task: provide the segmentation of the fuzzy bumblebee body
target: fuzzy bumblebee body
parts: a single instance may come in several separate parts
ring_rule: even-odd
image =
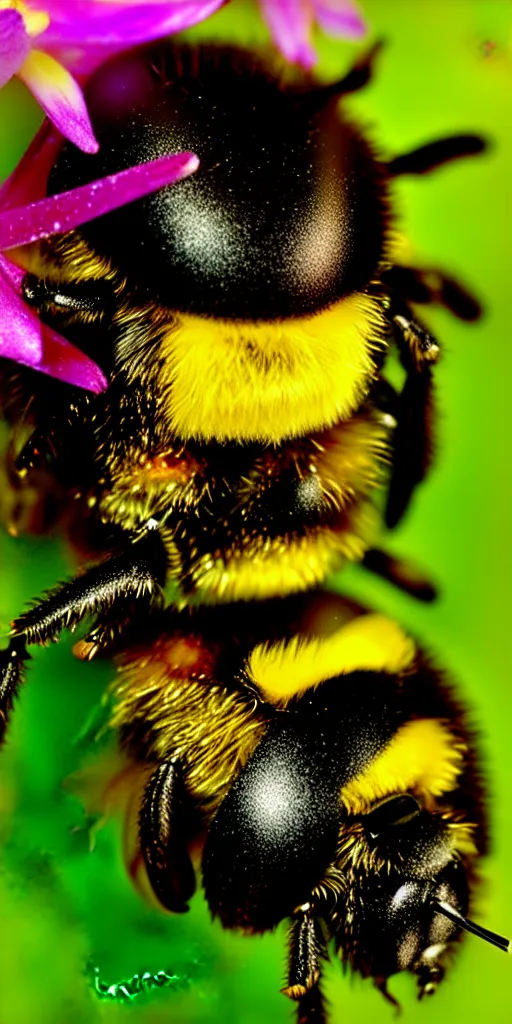
[[[67,234],[48,239],[29,252],[24,299],[98,363],[110,380],[106,393],[95,396],[46,381],[43,394],[33,374],[20,375],[4,387],[7,416],[24,425],[11,470],[17,497],[9,528],[18,533],[24,517],[46,521],[47,514],[24,510],[23,493],[47,498],[41,480],[52,480],[50,499],[83,554],[92,559],[110,555],[85,585],[53,593],[47,639],[91,613],[100,618],[89,653],[108,642],[133,599],[162,600],[160,587],[177,582],[184,600],[225,601],[272,597],[310,588],[347,560],[362,560],[409,588],[392,561],[370,551],[378,537],[380,517],[373,508],[372,491],[386,484],[388,523],[398,522],[430,458],[431,368],[439,347],[411,314],[406,300],[441,301],[467,320],[478,314],[474,301],[444,276],[389,265],[389,184],[396,173],[423,172],[444,161],[482,148],[481,140],[465,135],[385,163],[346,116],[340,98],[369,79],[372,53],[341,81],[327,87],[236,49],[158,45],[120,55],[99,69],[88,84],[88,106],[101,147],[94,157],[65,144],[49,177],[49,191],[68,189],[185,145],[198,151],[201,169],[192,177]],[[394,336],[406,376],[401,394],[384,379],[385,355]],[[14,632],[41,641],[44,632],[21,616]],[[123,585],[133,569],[129,591],[107,585],[121,558]],[[9,652],[9,673],[21,649]]]
[[[440,302],[463,319],[475,319],[479,304],[444,274],[391,265],[391,180],[400,173],[420,173],[484,147],[478,136],[458,136],[385,162],[347,116],[342,97],[367,82],[377,47],[343,79],[327,86],[241,50],[160,44],[118,56],[97,70],[87,85],[87,104],[101,150],[92,157],[65,143],[49,176],[48,192],[65,191],[162,154],[191,149],[199,155],[199,170],[187,179],[69,233],[45,240],[27,253],[24,298],[42,318],[99,364],[110,386],[95,396],[24,371],[3,375],[0,394],[14,428],[10,467],[17,503],[9,525],[15,534],[23,523],[23,492],[50,502],[88,567],[14,620],[8,650],[0,652],[0,737],[24,675],[28,644],[46,644],[87,621],[90,629],[74,650],[83,658],[115,652],[119,666],[111,725],[121,733],[124,765],[108,794],[127,793],[127,857],[133,877],[145,877],[161,905],[183,911],[196,886],[190,851],[202,843],[204,887],[211,911],[227,926],[262,932],[292,919],[288,993],[300,1001],[301,1022],[324,1019],[317,979],[331,939],[345,962],[382,985],[395,970],[412,970],[427,993],[441,975],[446,945],[458,930],[438,909],[442,901],[464,914],[475,860],[485,847],[485,824],[467,729],[440,676],[396,625],[343,602],[282,603],[285,596],[310,589],[346,560],[361,560],[416,594],[421,587],[393,571],[392,560],[374,548],[381,518],[373,492],[386,489],[386,523],[397,524],[428,467],[431,447],[432,371],[440,347],[413,314],[409,302]],[[403,372],[398,392],[386,378],[386,358],[395,342]]]
[[[92,462],[90,487],[82,465],[77,490],[69,492],[88,519],[92,506],[101,541],[118,529],[133,537],[152,519],[161,523],[167,565],[184,590],[207,600],[247,599],[283,594],[315,585],[345,559],[359,560],[377,533],[377,519],[368,502],[369,492],[384,480],[384,463],[389,457],[389,417],[374,401],[366,402],[388,343],[389,325],[380,302],[363,289],[383,254],[386,217],[385,171],[364,140],[339,114],[337,100],[313,102],[303,82],[287,83],[237,51],[157,47],[121,57],[92,79],[88,106],[104,140],[99,164],[65,147],[50,178],[50,188],[68,188],[146,154],[150,119],[153,153],[189,143],[199,149],[203,168],[191,190],[162,190],[155,207],[132,203],[129,221],[101,217],[95,225],[43,243],[32,257],[33,276],[26,281],[25,296],[80,345],[93,345],[93,356],[112,377],[109,392],[91,404],[81,395],[79,447],[86,433]],[[284,139],[273,140],[270,164],[265,145],[266,122],[276,101],[287,127]],[[135,275],[127,250],[127,231],[145,253],[143,273]],[[58,415],[46,447],[58,448],[64,423]],[[355,198],[352,165],[366,168]],[[277,200],[280,179],[290,181],[286,203]],[[242,158],[251,171],[253,185],[241,180]],[[147,225],[156,231],[148,250]],[[113,93],[107,116],[104,97]],[[84,301],[71,299],[77,287]],[[235,122],[246,126],[236,136]]]
[[[370,500],[371,492],[384,480],[387,450],[387,429],[370,408],[324,432],[275,447],[256,445],[178,443],[159,454],[142,454],[130,464],[126,458],[119,466],[109,465],[109,486],[98,495],[98,512],[105,521],[133,531],[142,530],[150,518],[163,522],[169,563],[185,594],[198,594],[204,600],[237,600],[281,595],[311,587],[323,579],[334,563],[360,559],[378,531],[378,515]]]
[[[458,930],[433,906],[441,899],[465,915],[475,881],[477,860],[486,848],[486,823],[473,741],[463,713],[441,674],[395,622],[338,598],[319,596],[229,609],[228,618],[217,610],[155,615],[119,654],[111,723],[118,731],[136,784],[132,795],[141,805],[138,831],[131,801],[130,872],[136,876],[142,863],[156,897],[169,910],[184,910],[195,886],[190,852],[201,846],[203,884],[210,909],[227,927],[259,932],[273,929],[283,918],[291,918],[290,973],[286,993],[302,1002],[318,982],[322,962],[333,944],[342,961],[386,990],[387,978],[405,969],[417,976],[420,995],[434,990]],[[304,941],[309,950],[307,972],[296,947]]]

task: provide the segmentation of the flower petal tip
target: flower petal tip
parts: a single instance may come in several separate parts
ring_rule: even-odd
[[[87,364],[81,363],[71,365],[68,363],[61,374],[56,373],[54,366],[50,371],[52,376],[59,377],[63,382],[77,386],[84,390],[90,391],[95,394],[99,394],[107,390],[108,386],[108,381],[98,365],[89,360]]]
[[[42,333],[42,351],[40,359],[32,364],[33,368],[63,382],[97,394],[107,389],[108,381],[100,367],[89,358],[86,354],[48,327],[43,324]]]
[[[63,136],[71,141],[80,149],[88,153],[94,153],[98,151],[99,146],[94,134],[87,110],[82,90],[78,83],[66,69],[48,54],[38,50],[32,50],[17,73],[36,98],[47,115]]]
[[[10,249],[74,229],[82,224],[166,186],[171,185],[193,173],[199,165],[198,156],[189,152],[170,154],[92,182],[84,186],[19,207],[0,211],[0,249]]]
[[[76,142],[75,144],[83,151],[88,154],[94,155],[98,152],[100,147],[98,142],[93,134],[88,134],[81,138],[80,143]]]
[[[194,173],[198,168],[200,163],[199,158],[194,154],[192,153],[188,155],[188,159],[185,163],[183,168],[186,175]]]

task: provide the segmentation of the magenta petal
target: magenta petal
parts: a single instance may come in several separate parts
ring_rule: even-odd
[[[18,77],[26,84],[46,114],[64,137],[70,140],[79,148],[88,153],[97,153],[99,146],[95,138],[81,87],[71,73],[51,55],[38,49],[32,49],[18,72]]]
[[[315,12],[318,23],[325,33],[334,36],[350,39],[360,39],[366,34],[366,25],[357,5],[350,0],[315,0]]]
[[[312,0],[260,0],[260,5],[275,44],[286,59],[293,63],[298,63],[308,70],[316,63],[316,54],[310,43],[310,36],[313,19],[313,9]]]
[[[52,18],[47,30],[38,37],[38,45],[62,59],[66,66],[76,73],[88,73],[108,56],[142,42],[155,40],[184,30],[207,18],[222,6],[227,0],[168,0],[164,2],[144,2],[123,4],[101,3],[96,0],[75,0],[62,3],[54,3],[50,0],[44,4]]]
[[[19,208],[6,210],[0,213],[0,249],[14,248],[59,233],[63,233],[174,182],[193,173],[199,165],[198,158],[193,153],[186,152],[175,155],[167,155],[153,161],[130,168],[80,187]]]
[[[184,30],[205,19],[221,7],[225,0],[168,0],[164,2],[141,1],[137,3],[108,3],[88,0],[73,0],[71,5],[68,0],[65,5],[48,3],[43,4],[51,16],[50,26],[38,37],[38,45],[45,49],[49,46],[60,45],[102,45],[120,44],[125,46],[154,39]]]
[[[25,273],[0,254],[0,355],[31,366],[37,365],[42,355],[41,322],[21,298],[20,285]]]
[[[22,15],[16,10],[9,8],[0,10],[0,87],[3,87],[18,70],[23,63],[30,50],[30,39],[26,31]]]
[[[40,362],[34,368],[66,383],[71,384],[96,393],[106,390],[108,386],[108,381],[100,368],[84,353],[43,324],[42,333],[43,350]]]
[[[20,292],[24,272],[0,255],[0,356],[48,374],[63,381],[97,393],[107,388],[107,381],[99,367],[89,357],[41,322],[22,298]]]

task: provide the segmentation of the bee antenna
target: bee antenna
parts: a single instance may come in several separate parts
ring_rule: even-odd
[[[442,900],[436,900],[433,904],[435,910],[442,914],[461,928],[475,935],[500,949],[505,953],[512,954],[512,945],[511,940],[479,925],[466,918],[448,903]]]
[[[375,59],[385,44],[385,40],[381,39],[376,41],[370,49],[366,51],[346,75],[342,78],[326,85],[319,85],[305,95],[304,99],[313,106],[320,108],[332,98],[357,91],[367,85],[372,76]]]
[[[488,141],[480,135],[470,134],[460,134],[446,137],[424,145],[404,154],[398,156],[388,161],[387,166],[388,173],[392,178],[404,175],[420,175],[428,173],[449,162],[465,157],[477,155],[485,151],[488,147]]]

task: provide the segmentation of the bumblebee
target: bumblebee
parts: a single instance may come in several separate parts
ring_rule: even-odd
[[[184,912],[194,892],[200,856],[203,889],[211,912],[227,927],[260,934],[289,919],[288,975],[283,992],[298,1003],[298,1021],[325,1021],[320,978],[331,949],[344,967],[371,979],[389,1000],[388,978],[403,970],[415,976],[420,998],[434,993],[464,927],[507,950],[509,941],[466,920],[477,883],[479,858],[487,850],[487,825],[475,739],[449,682],[395,621],[338,597],[318,593],[255,605],[178,612],[168,609],[145,617],[116,657],[118,673],[112,692],[111,726],[120,733],[122,761],[97,797],[96,810],[116,791],[125,820],[125,854],[130,875],[169,912]]]
[[[1,657],[0,709],[5,722],[21,677],[28,643],[47,643],[92,615],[97,621],[79,651],[90,658],[129,626],[135,606],[160,604],[169,581],[179,584],[180,601],[234,601],[283,595],[313,587],[345,560],[360,560],[421,593],[374,545],[379,518],[370,496],[389,472],[386,522],[398,523],[429,462],[432,373],[440,347],[412,313],[408,302],[440,301],[468,321],[478,316],[478,303],[450,278],[391,264],[390,184],[398,174],[425,172],[450,159],[482,150],[479,136],[455,136],[385,162],[345,114],[341,99],[367,82],[377,47],[340,81],[324,86],[297,72],[279,72],[262,59],[234,49],[160,44],[119,56],[102,67],[89,82],[87,102],[101,150],[93,157],[65,144],[49,179],[49,192],[65,190],[162,153],[185,148],[198,152],[201,170],[186,181],[40,245],[30,256],[23,294],[42,317],[95,359],[109,377],[108,392],[94,397],[45,380],[44,393],[28,373],[5,386],[7,416],[22,425],[26,441],[14,458],[13,477],[29,485],[45,472],[59,494],[60,515],[87,560],[103,559],[13,621],[13,641]],[[406,376],[398,393],[383,376],[385,357],[394,338]]]

